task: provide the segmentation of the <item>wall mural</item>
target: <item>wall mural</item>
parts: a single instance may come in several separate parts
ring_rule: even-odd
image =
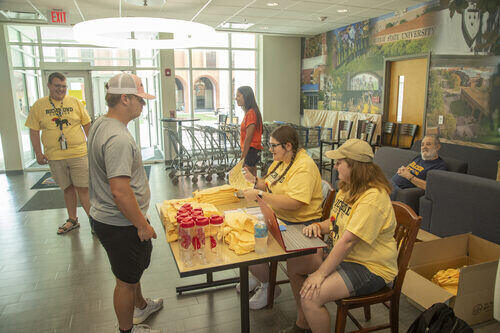
[[[476,142],[500,147],[500,99],[500,87],[499,58],[493,55],[500,55],[500,3],[496,0],[441,0],[419,4],[403,10],[343,27],[309,38],[302,38],[302,106],[306,109],[338,110],[377,114],[383,114],[382,98],[384,83],[384,58],[419,54],[431,52],[431,68],[427,108],[427,131],[439,133],[443,138],[460,142]],[[443,124],[438,125],[439,116],[443,116]]]

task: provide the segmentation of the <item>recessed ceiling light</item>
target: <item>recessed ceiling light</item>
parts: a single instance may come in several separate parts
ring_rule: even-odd
[[[267,6],[272,7],[278,6],[280,4],[276,2],[269,2],[268,1]]]
[[[340,13],[345,13],[349,11],[346,9],[338,9],[337,12]]]

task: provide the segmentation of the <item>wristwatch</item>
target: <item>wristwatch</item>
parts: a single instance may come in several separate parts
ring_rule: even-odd
[[[262,200],[263,198],[263,191],[261,190],[259,190],[257,196],[261,198]]]

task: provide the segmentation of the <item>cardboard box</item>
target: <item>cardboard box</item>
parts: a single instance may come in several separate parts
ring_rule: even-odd
[[[402,289],[402,293],[414,302],[425,309],[438,302],[446,303],[452,307],[456,315],[471,325],[493,319],[493,308],[494,288],[498,263],[500,255],[500,245],[485,240],[471,234],[463,234],[439,239],[415,243]],[[430,281],[434,274],[441,269],[460,268],[458,291],[456,296]]]

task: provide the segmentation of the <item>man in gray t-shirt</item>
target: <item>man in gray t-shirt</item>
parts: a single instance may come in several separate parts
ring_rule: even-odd
[[[140,327],[132,326],[143,322],[151,314],[163,307],[163,300],[144,298],[141,291],[140,279],[145,269],[149,266],[152,249],[151,237],[156,239],[156,234],[146,217],[150,199],[150,189],[142,162],[141,152],[127,128],[128,123],[139,116],[145,103],[144,99],[154,99],[155,97],[144,92],[141,80],[136,75],[122,73],[111,78],[107,85],[106,102],[109,108],[107,114],[97,119],[91,126],[88,137],[90,216],[91,223],[96,234],[107,253],[116,282],[114,297],[115,312],[118,320],[120,332],[129,332],[140,331]]]

